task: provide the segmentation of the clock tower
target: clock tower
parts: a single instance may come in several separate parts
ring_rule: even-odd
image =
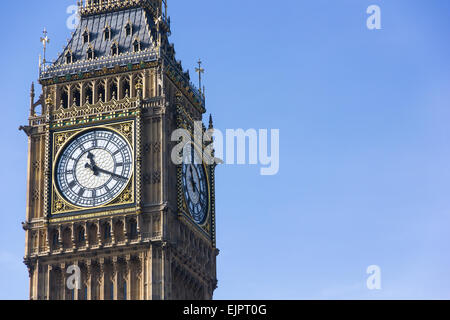
[[[207,142],[193,143],[192,154],[201,161],[178,163],[171,158],[178,141],[172,141],[172,133],[181,128],[192,134],[206,112],[204,90],[196,89],[190,81],[190,75],[175,58],[175,47],[169,42],[170,28],[166,0],[79,0],[80,23],[62,52],[51,65],[44,60],[40,65],[39,83],[42,87],[42,95],[36,99],[34,85],[31,90],[29,124],[20,128],[28,135],[28,175],[26,221],[22,224],[26,234],[25,264],[28,268],[30,280],[30,300],[143,300],[212,299],[216,285],[216,258],[219,252],[216,247],[215,208],[215,161],[203,161],[202,151],[210,147]],[[203,132],[214,130],[211,117],[208,130],[201,125]],[[45,47],[49,39],[45,36],[42,40]]]

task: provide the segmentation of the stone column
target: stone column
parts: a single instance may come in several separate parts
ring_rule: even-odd
[[[143,76],[143,98],[146,99],[148,98],[149,82],[149,75],[148,70],[145,70]]]
[[[71,229],[72,233],[71,237],[73,249],[74,251],[76,248],[76,236],[75,232],[76,232],[75,228],[75,224],[73,222],[71,225]]]
[[[130,83],[130,97],[134,97],[136,96],[135,81],[135,76],[133,72],[129,77]]]
[[[129,236],[128,231],[127,220],[124,216],[123,221],[124,229],[124,233],[125,243],[129,244]]]
[[[81,287],[82,287],[82,283],[80,283],[80,288],[75,288],[73,291],[73,300],[75,301],[79,300],[79,293],[82,288]],[[79,268],[79,264],[78,261],[76,261],[72,264],[75,266],[78,266]]]
[[[126,283],[126,296],[124,296],[124,300],[131,300],[132,283],[131,282],[131,273],[132,265],[131,256],[127,254],[124,269],[124,280]]]
[[[99,261],[99,281],[100,279],[99,288],[100,293],[99,298],[102,301],[106,300],[105,299],[105,259],[103,258],[102,257]]]
[[[92,103],[94,104],[98,102],[98,95],[97,82],[96,80],[92,80],[91,82],[92,90]]]
[[[84,105],[86,101],[86,97],[85,90],[86,87],[84,82],[83,82],[79,85],[80,95],[80,107]]]
[[[89,258],[86,262],[86,271],[87,269],[86,277],[86,281],[87,293],[86,300],[90,301],[91,299],[92,301],[92,287],[93,289],[92,282],[92,275],[93,277],[92,270],[92,262]]]
[[[51,300],[51,281],[52,277],[51,275],[53,268],[53,266],[52,265],[48,265],[47,268],[47,276],[46,293],[46,297],[45,295],[46,300]]]
[[[61,250],[62,246],[63,247],[62,230],[62,225],[59,225],[58,228],[58,250]]]
[[[66,292],[67,291],[66,289],[67,283],[66,285],[67,280],[66,265],[65,263],[61,263],[60,266],[61,271],[62,289],[61,299],[65,301],[66,299],[67,301]]]
[[[112,261],[112,266],[111,279],[113,283],[113,295],[112,300],[118,300],[118,275],[119,271],[118,258],[116,257],[114,257]]]
[[[110,79],[106,78],[108,79],[105,79],[104,83],[105,89],[105,93],[104,102],[106,102],[110,100],[111,99],[110,94],[110,89],[109,87]]]
[[[111,233],[111,240],[112,244],[115,244],[115,238],[114,225],[114,221],[112,217],[110,220],[110,225],[111,229],[110,227]]]
[[[85,247],[89,247],[88,234],[88,225],[86,221],[84,224],[84,234],[85,242],[84,240],[85,246]]]
[[[122,77],[118,76],[116,82],[117,80],[117,100],[119,100],[123,98],[122,86],[123,81]]]
[[[141,225],[142,223],[142,214],[141,214],[136,217],[137,230],[138,240],[141,241],[142,241]]]
[[[97,221],[97,232],[98,244],[100,248],[103,244],[102,240],[101,227],[101,223],[99,219]]]
[[[73,98],[72,85],[68,84],[70,85],[67,85],[67,88],[68,104],[67,108],[70,108],[72,106],[73,102]]]

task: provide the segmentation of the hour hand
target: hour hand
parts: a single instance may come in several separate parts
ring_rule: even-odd
[[[93,154],[90,152],[89,152],[87,157],[90,161],[91,166],[95,166],[96,164],[94,158],[95,158],[94,154]]]
[[[86,163],[85,166],[86,169],[88,169],[92,170],[95,176],[98,176],[99,175],[99,171],[97,167],[94,165],[92,165],[88,163]]]
[[[90,168],[93,172],[95,176],[98,176],[98,169],[95,162],[94,157],[95,159],[95,155],[90,152],[89,152],[87,157],[90,161],[90,164],[86,164],[85,166],[86,168]]]

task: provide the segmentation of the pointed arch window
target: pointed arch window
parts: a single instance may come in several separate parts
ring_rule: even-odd
[[[106,223],[104,226],[104,235],[103,233],[104,240],[110,240],[111,238],[111,227],[109,223]]]
[[[130,36],[132,36],[133,30],[131,21],[128,21],[126,25],[125,26],[125,32],[127,37]]]
[[[80,244],[84,243],[86,239],[85,236],[85,232],[84,227],[83,229],[82,227],[78,229],[78,241]]]
[[[82,36],[83,40],[83,44],[89,43],[90,41],[90,34],[88,29],[86,28],[83,33]]]
[[[86,58],[89,60],[95,59],[94,58],[94,50],[91,45],[90,47],[89,45],[89,47],[86,54]]]
[[[59,241],[59,233],[58,231],[54,231],[52,239],[52,246],[53,248],[57,248]]]
[[[132,219],[134,220],[130,221],[130,226],[129,224],[130,232],[129,230],[130,239],[134,240],[137,239],[138,235],[137,223],[136,220]]]
[[[110,41],[111,39],[111,29],[108,24],[104,29],[104,41]]]
[[[73,63],[73,55],[71,51],[70,50],[66,52],[65,57],[65,62],[66,64],[70,64]]]
[[[136,39],[133,42],[133,50],[134,52],[138,52],[141,51],[141,44],[139,39],[138,38],[134,38]]]
[[[111,46],[111,55],[114,56],[119,54],[119,47],[117,43],[118,42],[114,42]]]

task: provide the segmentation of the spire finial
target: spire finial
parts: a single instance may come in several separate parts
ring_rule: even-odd
[[[31,85],[30,96],[30,116],[34,116],[34,106],[35,92],[34,83],[33,81]]]
[[[209,127],[210,131],[212,129],[214,129],[213,119],[212,114],[210,114],[209,121]]]
[[[48,37],[48,33],[46,29],[47,28],[44,28],[43,33],[43,37],[40,38],[40,42],[42,43],[43,47],[43,59],[42,64],[45,70],[46,60],[46,52],[47,44],[51,43],[50,42],[50,40]]]
[[[202,91],[202,75],[205,71],[205,69],[200,66],[202,66],[202,62],[200,58],[198,62],[197,62],[199,67],[195,69],[196,71],[199,75],[199,89],[201,93]]]

